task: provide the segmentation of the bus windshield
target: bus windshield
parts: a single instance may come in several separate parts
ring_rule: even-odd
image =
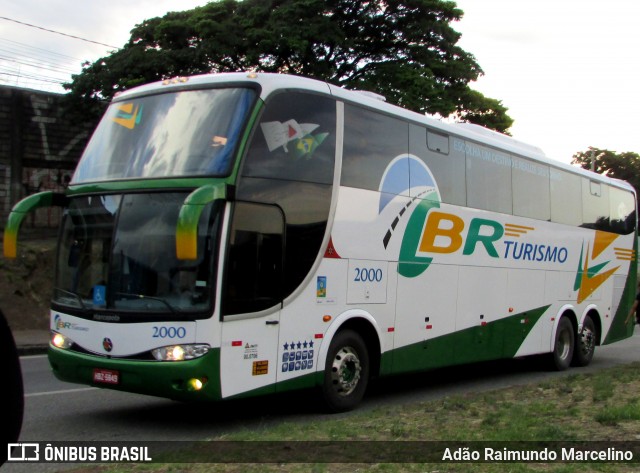
[[[94,133],[78,165],[72,180],[73,184],[88,182],[121,179],[196,176],[224,176],[229,173],[234,149],[246,118],[255,98],[255,91],[247,88],[227,88],[223,89],[189,90],[141,97],[112,103]]]
[[[76,197],[72,199],[63,219],[58,256],[53,304],[77,310],[80,315],[83,310],[116,310],[120,312],[168,314],[174,316],[178,313],[210,313],[212,303],[215,272],[215,259],[221,205],[213,203],[206,206],[201,216],[198,232],[198,256],[196,260],[185,261],[176,259],[175,234],[179,211],[188,193],[181,192],[163,193],[158,192]]]

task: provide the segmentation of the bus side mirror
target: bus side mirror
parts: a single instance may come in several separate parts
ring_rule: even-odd
[[[194,190],[185,200],[181,208],[179,213],[176,231],[176,257],[180,260],[196,260],[198,251],[197,246],[199,220],[204,207],[208,204],[216,200],[224,200],[227,196],[227,188],[225,183],[217,183],[216,184],[206,185]]]
[[[39,208],[43,208],[55,206],[64,207],[68,204],[68,198],[63,194],[50,191],[46,191],[31,195],[21,200],[13,207],[8,219],[4,232],[3,248],[5,257],[13,259],[17,257],[17,237],[20,226],[27,215]]]

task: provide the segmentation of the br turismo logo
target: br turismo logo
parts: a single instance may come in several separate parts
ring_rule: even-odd
[[[415,250],[417,242],[414,240],[420,236],[426,213],[432,208],[440,208],[441,197],[435,179],[424,162],[414,155],[407,154],[397,156],[387,167],[381,179],[380,188],[379,215],[398,194],[412,197],[399,211],[391,223],[384,236],[382,243],[386,249],[389,245],[398,224],[404,218],[410,218],[402,241],[400,256],[399,273],[406,277],[414,277],[424,271],[433,258],[416,257]],[[427,265],[417,265],[412,263],[424,263]],[[418,270],[418,274],[413,274]]]
[[[574,291],[578,291],[577,302],[581,303],[593,293],[620,268],[620,264],[611,268],[611,256],[604,253],[620,235],[596,230],[593,243],[586,245],[583,243],[574,285]],[[616,259],[622,261],[634,261],[636,257],[635,250],[621,247],[614,247],[614,254]]]

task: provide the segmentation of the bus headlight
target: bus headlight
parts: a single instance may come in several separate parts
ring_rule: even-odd
[[[182,345],[176,345],[163,347],[151,350],[151,352],[155,359],[159,361],[181,361],[194,359],[205,355],[209,351],[210,346],[206,344],[184,344]]]
[[[54,347],[62,349],[69,349],[73,345],[73,341],[69,338],[57,332],[51,332],[51,338],[50,342]]]

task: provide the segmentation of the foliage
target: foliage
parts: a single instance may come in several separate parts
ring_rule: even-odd
[[[507,115],[507,109],[500,100],[484,97],[481,93],[469,88],[463,95],[464,99],[459,102],[457,114],[462,121],[478,124],[503,133],[508,134],[507,130],[513,125],[513,119]]]
[[[202,73],[252,70],[308,76],[351,89],[369,90],[384,95],[388,101],[418,112],[448,116],[455,113],[464,119],[505,132],[512,123],[501,103],[470,89],[468,85],[483,73],[474,57],[456,45],[461,35],[450,26],[451,22],[459,20],[464,13],[450,0],[220,0],[195,9],[146,20],[132,30],[130,39],[124,47],[84,67],[66,87],[71,97],[92,104],[110,99],[118,92],[134,86],[171,77]]]
[[[597,173],[604,174],[612,178],[624,180],[630,183],[636,190],[640,189],[640,155],[634,152],[627,152],[617,153],[613,151],[590,147],[587,151],[575,153],[572,160],[572,164],[577,164],[586,169],[592,169]],[[592,162],[595,158],[595,163]]]

